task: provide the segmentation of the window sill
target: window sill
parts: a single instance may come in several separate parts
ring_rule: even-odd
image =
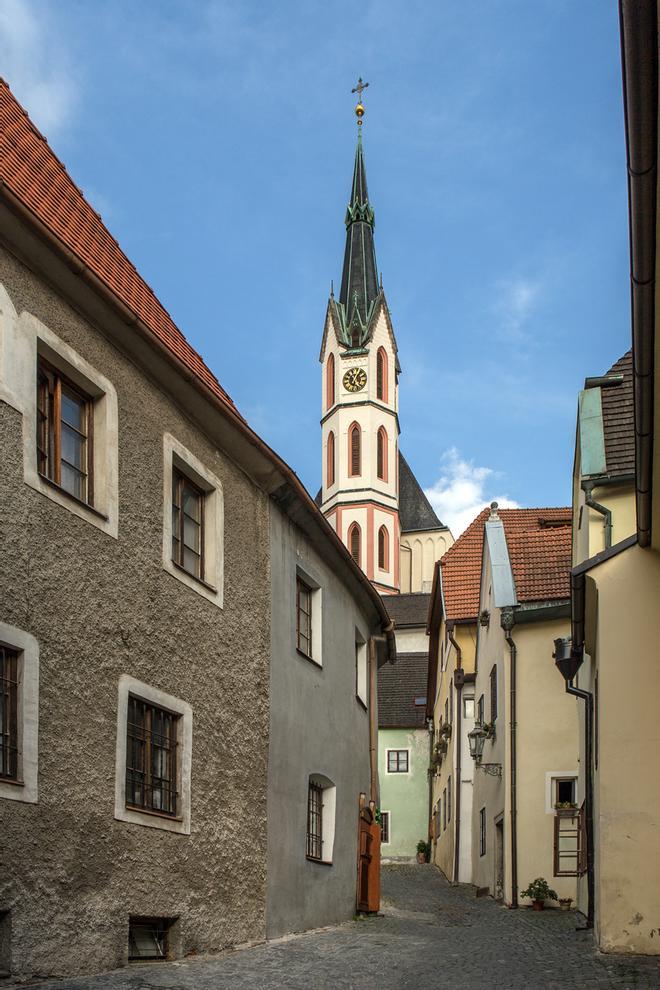
[[[307,654],[302,650],[296,647],[296,653],[304,659],[309,662],[321,669],[323,667],[322,663]]]
[[[218,593],[217,587],[198,577],[172,559],[171,564],[180,572],[186,575],[194,581],[209,591],[214,594]]]
[[[321,866],[331,867],[334,863],[331,861],[327,861],[315,858],[308,855],[306,857],[307,861],[315,864]]]
[[[126,810],[134,812],[143,815],[156,818],[167,821],[182,823],[183,821],[183,816],[172,815],[154,810],[147,809],[137,806],[126,804]]]
[[[77,505],[81,506],[97,517],[106,522],[110,518],[92,505],[79,498],[57,483],[39,471],[38,477],[50,487]]]
[[[16,787],[25,787],[25,783],[24,780],[0,776],[0,784],[7,784]]]

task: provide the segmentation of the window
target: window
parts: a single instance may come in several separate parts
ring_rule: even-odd
[[[386,526],[380,526],[378,534],[378,561],[379,569],[385,571],[389,570],[389,535]]]
[[[463,714],[466,719],[473,719],[474,717],[475,706],[474,705],[474,699],[466,697],[463,702]]]
[[[353,523],[349,529],[348,538],[348,545],[349,551],[355,562],[361,567],[361,531],[359,526],[357,523]]]
[[[381,811],[381,844],[389,844],[390,840],[390,811]]]
[[[204,539],[204,493],[191,481],[175,468],[173,472],[172,487],[172,559],[180,567],[200,580],[204,580],[204,559],[203,555]]]
[[[331,487],[335,482],[335,439],[334,432],[330,431],[328,435],[327,448],[327,468],[326,472],[327,480],[327,487]]]
[[[17,628],[0,622],[0,798],[28,803],[36,803],[38,795],[38,728],[39,706],[39,649],[37,641],[29,634]],[[3,948],[0,943],[0,957]]]
[[[444,724],[448,724],[449,722],[449,703],[448,699],[449,698],[445,699],[444,708]]]
[[[163,960],[174,958],[171,949],[171,935],[173,924],[172,919],[133,917],[129,919],[129,961],[138,960]]]
[[[367,645],[362,636],[356,631],[356,641],[355,645],[356,659],[356,697],[366,709],[368,706],[368,676]]]
[[[361,433],[360,426],[355,422],[349,429],[349,453],[348,451],[350,471],[349,476],[357,476],[361,475]]]
[[[387,750],[387,773],[409,773],[409,751],[407,750]]]
[[[491,723],[495,722],[497,718],[497,667],[495,664],[490,671],[490,715]]]
[[[452,805],[452,779],[450,775],[447,784],[447,819],[449,823],[451,821]]]
[[[326,408],[331,408],[335,402],[335,359],[333,354],[331,353],[328,358],[326,369]]]
[[[19,719],[18,708],[18,653],[10,648],[0,645],[0,777],[7,780],[18,780],[18,723]]]
[[[486,852],[486,810],[484,806],[479,813],[479,852],[480,856],[484,856]]]
[[[377,433],[377,475],[380,480],[388,481],[388,439],[386,430],[382,426]]]
[[[115,796],[115,818],[120,821],[143,825],[190,835],[191,820],[192,707],[186,703],[127,675],[122,675],[119,680],[117,727]]]
[[[443,817],[442,821],[443,823],[443,832],[447,827],[447,791],[444,787],[442,797]]]
[[[83,503],[93,504],[93,419],[91,398],[71,382],[59,371],[40,358],[38,364],[37,439],[37,471]]]
[[[297,621],[296,626],[297,642],[297,649],[310,658],[312,657],[312,589],[303,581],[301,577],[297,575],[296,584],[296,609]]]
[[[164,494],[163,541],[163,567],[173,576],[195,592],[219,607],[223,606],[223,540],[224,516],[222,481],[171,434],[165,434],[163,441]]]
[[[311,774],[308,780],[307,803],[306,851],[307,860],[332,864],[335,824],[336,796],[336,787],[329,779],[319,774]]]
[[[385,402],[388,402],[388,364],[387,355],[383,347],[379,347],[377,354],[377,398]]]
[[[427,701],[426,696],[415,696],[414,703],[415,707],[426,707]]]
[[[485,719],[485,714],[484,695],[482,694],[479,698],[477,705],[477,717],[476,721],[483,726]]]
[[[129,694],[128,702],[126,764],[126,786],[125,797],[127,806],[170,815],[177,815],[177,725],[180,717]]]
[[[576,784],[577,782],[575,777],[567,777],[565,778],[553,778],[554,802],[555,806],[562,804],[576,804]]]
[[[454,710],[454,694],[452,682],[450,680],[449,687],[449,720],[451,724],[453,722]]]

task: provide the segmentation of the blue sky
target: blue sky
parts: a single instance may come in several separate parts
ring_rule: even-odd
[[[604,0],[390,0],[380,2],[172,0],[138,4],[122,0],[0,0],[0,70],[119,242],[252,424],[315,492],[320,472],[320,342],[330,280],[340,280],[344,241],[343,217],[349,190],[356,132],[351,89],[360,73],[369,82],[364,137],[370,196],[376,211],[376,250],[400,348],[401,447],[445,520],[459,530],[487,499],[528,506],[569,502],[577,392],[585,376],[603,373],[630,345],[626,179],[617,6]]]

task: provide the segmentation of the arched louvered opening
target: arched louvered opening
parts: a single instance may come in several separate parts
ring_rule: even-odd
[[[349,438],[349,449],[348,454],[349,458],[350,476],[357,476],[361,475],[361,430],[359,424],[355,423],[349,429],[348,440]]]
[[[380,480],[388,481],[388,437],[385,429],[382,427],[378,429],[377,438],[377,475]]]
[[[387,571],[389,568],[389,534],[385,526],[381,526],[378,533],[378,561],[379,569]]]
[[[359,526],[357,523],[353,523],[349,529],[348,538],[348,545],[349,551],[355,562],[359,565],[361,565],[361,531]]]
[[[388,360],[386,352],[381,346],[377,353],[377,398],[385,402],[388,402]]]
[[[330,353],[326,367],[326,407],[329,409],[335,404],[335,362],[334,355]]]
[[[327,461],[326,480],[327,487],[331,487],[335,482],[335,437],[333,432],[331,431],[328,436],[327,445]]]

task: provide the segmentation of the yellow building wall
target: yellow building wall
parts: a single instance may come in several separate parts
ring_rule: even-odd
[[[573,560],[575,565],[605,550],[604,516],[586,505],[584,493],[574,479],[574,524],[575,528]],[[635,489],[633,483],[621,486],[609,485],[594,488],[593,493],[594,500],[612,512],[612,546],[636,533]]]

